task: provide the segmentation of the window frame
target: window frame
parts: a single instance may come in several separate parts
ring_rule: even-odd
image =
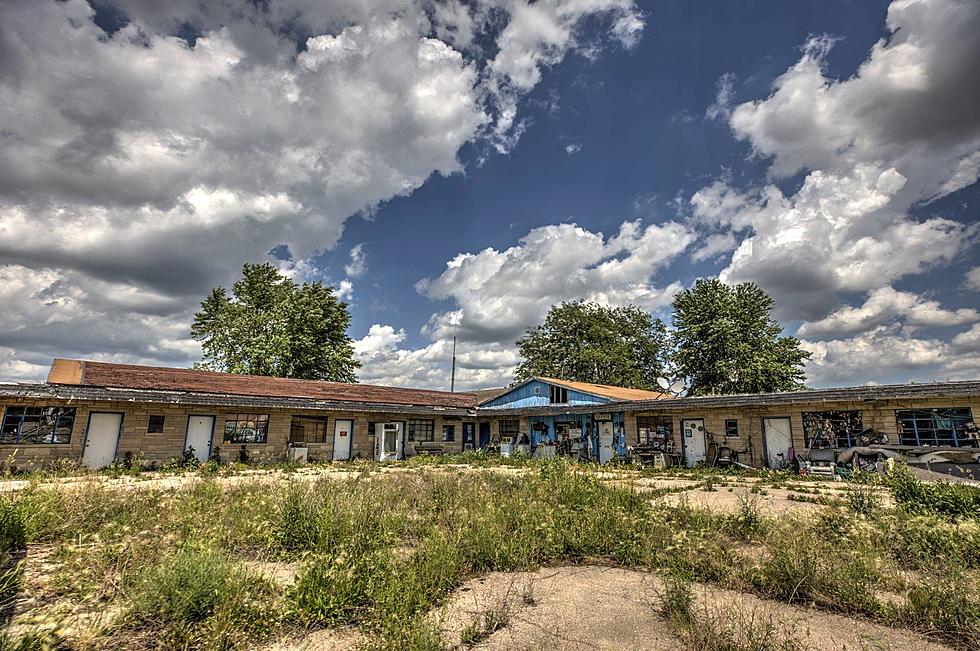
[[[455,442],[455,423],[444,423],[442,426],[442,442]]]
[[[290,428],[288,438],[288,443],[303,443],[307,444],[314,443],[327,443],[329,428],[328,416],[294,415],[290,418]],[[293,425],[297,420],[302,421],[313,421],[317,426],[314,436],[312,440],[306,435],[304,430],[304,440],[297,440],[293,438]],[[318,438],[315,433],[322,430],[322,435]]]
[[[549,394],[549,404],[568,404],[568,389],[557,385],[549,385],[550,389]]]
[[[160,434],[164,432],[166,420],[166,415],[155,414],[148,415],[147,427],[146,434]],[[159,428],[158,429],[154,427],[155,425]]]
[[[725,438],[739,438],[740,436],[737,418],[724,419],[724,432]]]
[[[966,424],[974,421],[971,407],[920,407],[916,408],[895,410],[896,424],[900,445],[962,447],[962,441]],[[938,418],[949,420],[951,426],[947,428],[936,427]],[[935,412],[960,412],[954,415],[940,416]],[[949,430],[949,438],[939,436],[939,431]],[[923,442],[925,432],[931,432],[931,440]],[[911,437],[907,433],[906,426],[907,422],[911,425]],[[939,442],[943,440],[950,440],[949,444]]]
[[[77,415],[77,407],[21,405],[10,405],[5,408],[3,418],[0,422],[0,445],[70,445]],[[44,417],[52,427],[51,431],[46,436],[47,440],[30,440],[24,438],[24,426],[30,417],[32,423],[36,418],[39,428]],[[11,440],[7,440],[8,420],[12,421],[13,417],[17,419],[16,429]],[[29,414],[28,410],[38,410],[38,414]],[[58,440],[59,433],[64,436],[64,440]],[[20,410],[20,414],[10,412]]]
[[[498,436],[501,438],[508,436],[513,437],[515,440],[520,434],[520,419],[503,419],[498,422]],[[505,423],[509,424],[514,423],[514,430],[504,428]]]
[[[239,445],[262,445],[268,443],[270,413],[246,412],[225,413],[222,441],[224,444]],[[251,439],[241,436],[245,429],[240,423],[248,423],[253,421],[257,424],[253,431],[262,433],[261,439]],[[229,437],[229,425],[232,421],[237,424],[234,431],[238,435]],[[259,427],[258,423],[263,423],[264,427]]]
[[[654,440],[663,440],[661,439],[673,440],[673,416],[663,415],[652,415],[650,416],[637,416],[637,445],[644,445],[649,444]]]
[[[435,442],[435,419],[408,419],[405,426],[407,439],[408,441],[426,443],[430,443]],[[419,432],[426,435],[428,438],[419,438],[418,435]],[[421,425],[421,430],[415,429]]]
[[[856,438],[865,428],[863,422],[864,415],[862,409],[839,409],[835,410],[808,411],[800,413],[803,426],[804,446],[809,448],[815,439],[814,434],[821,434],[820,430],[811,432],[811,425],[818,417],[822,417],[825,423],[829,421],[833,437],[832,447],[836,449],[852,447],[856,444]],[[856,420],[850,425],[844,421],[847,415],[857,414]],[[841,430],[841,425],[846,428]],[[843,439],[844,444],[840,445]]]

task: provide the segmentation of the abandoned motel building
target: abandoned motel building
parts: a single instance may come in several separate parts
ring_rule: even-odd
[[[235,460],[243,450],[251,460],[333,461],[359,458],[392,461],[418,454],[446,454],[486,448],[504,455],[521,452],[540,457],[563,455],[602,463],[622,459],[690,466],[725,462],[757,468],[781,468],[795,461],[875,444],[893,454],[905,451],[943,450],[958,453],[964,463],[980,461],[974,415],[980,407],[980,381],[879,385],[763,394],[681,397],[650,391],[537,377],[500,390],[453,392],[228,374],[207,371],[56,359],[45,383],[0,383],[0,456],[18,470],[69,460],[97,469],[125,461],[152,466],[183,458]]]

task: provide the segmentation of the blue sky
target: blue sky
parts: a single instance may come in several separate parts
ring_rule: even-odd
[[[683,2],[474,0],[313,3],[279,0],[260,7],[247,3],[72,2],[9,2],[0,36],[0,95],[7,153],[0,156],[0,294],[0,377],[34,380],[54,355],[185,366],[200,356],[186,328],[207,287],[230,283],[243,262],[272,259],[296,279],[326,279],[350,301],[362,381],[441,387],[448,385],[450,323],[459,323],[461,387],[506,384],[517,360],[512,341],[553,303],[577,298],[636,305],[667,316],[672,293],[705,276],[758,282],[775,296],[779,320],[814,353],[807,375],[814,386],[977,377],[980,373],[980,264],[976,247],[980,159],[979,46],[967,35],[980,26],[980,9],[966,1],[687,3]],[[53,241],[23,244],[40,227],[56,234]]]

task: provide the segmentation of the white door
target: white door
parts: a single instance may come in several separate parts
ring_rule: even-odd
[[[215,416],[199,416],[191,415],[188,420],[187,432],[185,440],[184,451],[186,452],[192,448],[195,458],[202,463],[207,462],[210,457],[215,420]]]
[[[606,463],[613,458],[613,423],[610,421],[599,422],[598,444],[599,442],[599,462],[602,464]]]
[[[116,451],[122,423],[122,415],[114,413],[92,413],[89,420],[83,456],[84,465],[89,468],[96,469],[104,468],[112,464],[115,459]]]
[[[375,426],[375,438],[376,444],[375,458],[379,461],[391,461],[403,458],[403,435],[401,423],[377,423]]]
[[[789,418],[780,417],[776,418],[765,418],[763,422],[767,463],[770,468],[778,469],[787,466],[789,462],[789,452],[792,447],[791,425]]]
[[[352,446],[353,426],[353,420],[347,420],[339,419],[335,421],[333,448],[333,460],[345,460],[350,459]]]
[[[687,467],[692,467],[706,459],[706,447],[704,423],[703,419],[685,419],[681,421],[682,433],[682,438],[685,456],[685,462]]]

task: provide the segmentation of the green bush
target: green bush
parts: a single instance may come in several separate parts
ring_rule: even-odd
[[[906,512],[914,514],[934,514],[954,519],[963,518],[980,518],[980,487],[962,483],[938,482],[926,483],[919,480],[907,465],[897,464],[890,476],[892,489],[897,505]]]
[[[264,578],[249,572],[217,550],[190,546],[183,546],[154,565],[130,578],[128,618],[135,624],[162,630],[169,645],[197,648],[203,646],[225,648],[238,645],[251,638],[260,636],[276,624],[272,585]]]

